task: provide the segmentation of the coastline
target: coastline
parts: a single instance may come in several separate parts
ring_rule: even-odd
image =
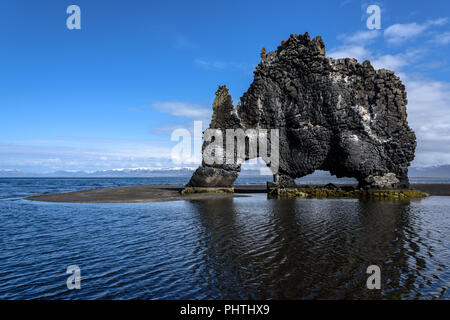
[[[234,194],[220,193],[196,193],[181,195],[180,192],[185,187],[181,185],[154,185],[152,186],[133,186],[109,188],[102,188],[85,190],[54,194],[47,194],[25,197],[26,200],[45,202],[76,203],[128,203],[151,202],[180,201],[178,200],[198,200],[217,199],[239,197],[246,197],[245,194],[260,193],[267,193],[267,189],[265,185],[236,185],[234,188]],[[423,192],[430,194],[432,196],[450,196],[450,184],[411,184],[411,188]],[[341,187],[350,185],[337,185]]]

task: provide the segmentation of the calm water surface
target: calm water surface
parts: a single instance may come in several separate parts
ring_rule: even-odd
[[[450,273],[447,267],[450,258],[449,219],[450,197],[433,197],[408,203],[392,202],[365,202],[354,199],[328,199],[268,200],[264,194],[255,194],[250,197],[220,200],[127,204],[75,204],[30,202],[22,198],[27,195],[104,187],[143,184],[183,184],[188,178],[84,179],[3,179],[0,184],[0,299],[134,299],[307,299],[311,298],[334,299],[348,298],[431,299],[449,299]],[[382,290],[376,291],[366,289],[366,268],[374,263],[382,269]],[[74,264],[81,268],[82,289],[69,291],[66,286],[66,267]],[[241,183],[249,183],[242,177]]]

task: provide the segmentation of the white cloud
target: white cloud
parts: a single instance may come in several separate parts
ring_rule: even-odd
[[[347,5],[351,3],[353,1],[351,0],[344,0],[340,2],[340,7],[346,6]]]
[[[117,168],[158,167],[193,166],[201,164],[201,135],[197,137],[189,130],[191,135],[183,138],[191,138],[192,151],[190,156],[175,159],[171,157],[173,148],[181,142],[181,138],[177,141],[171,141],[170,134],[159,140],[150,139],[146,140],[90,138],[68,138],[64,140],[43,141],[35,140],[19,140],[4,142],[0,142],[0,169],[16,169],[28,172],[52,172],[62,170],[85,171],[107,170]],[[192,129],[190,124],[186,129]]]
[[[382,68],[391,70],[396,72],[400,71],[404,67],[410,65],[416,61],[421,57],[423,52],[419,50],[408,51],[405,53],[397,54],[393,55],[389,54],[383,55],[375,55],[369,50],[363,46],[353,45],[355,46],[343,46],[339,47],[335,50],[330,52],[328,55],[333,58],[337,59],[342,58],[353,58],[357,59],[360,63],[366,60],[370,60],[375,69],[380,69]]]
[[[377,38],[381,33],[376,30],[371,31],[359,31],[350,35],[344,34],[337,37],[343,41],[344,44],[332,50],[327,55],[335,59],[346,58],[356,58],[360,63],[366,60],[370,60],[375,69],[379,69],[383,68],[395,71],[401,70],[401,68],[411,64],[416,61],[422,56],[423,50],[410,50],[404,53],[396,54],[386,54],[382,55],[378,54],[374,54],[371,50],[367,48],[371,41]]]
[[[182,117],[192,119],[196,119],[200,120],[204,119],[209,118],[212,112],[211,108],[207,108],[201,105],[184,102],[173,101],[171,102],[162,102],[154,103],[151,107],[156,110],[162,112],[170,114],[177,117]]]
[[[337,37],[343,42],[343,45],[329,51],[327,55],[335,59],[346,58],[354,58],[361,62],[371,57],[371,52],[365,47],[368,43],[378,37],[381,33],[377,30],[370,31],[359,31],[352,34],[342,34]]]
[[[446,45],[450,43],[450,32],[443,32],[445,33],[438,34],[434,36],[432,42],[437,44]]]
[[[414,165],[423,166],[450,163],[450,83],[430,80],[426,79],[412,79],[403,74],[402,78],[405,84],[408,96],[408,103],[407,107],[408,115],[408,122],[415,132],[417,137],[418,143]]]
[[[88,171],[110,169],[120,167],[134,167],[153,166],[157,162],[162,163],[166,166],[171,163],[170,157],[171,151],[171,142],[167,141],[164,145],[153,141],[145,142],[130,141],[126,142],[118,141],[109,145],[88,144],[84,147],[50,146],[38,145],[0,144],[0,168],[17,169],[33,172],[48,172],[60,170],[81,170]]]
[[[336,49],[329,52],[328,55],[329,56],[335,59],[346,58],[354,58],[361,62],[369,58],[371,54],[369,50],[367,50],[364,46],[360,45],[343,45],[345,46],[341,46]]]
[[[253,65],[246,63],[227,62],[221,61],[210,61],[202,59],[195,59],[194,62],[197,65],[205,69],[212,70],[221,70],[229,68],[238,69],[248,72],[253,71],[254,67]]]
[[[373,59],[371,63],[377,70],[382,68],[387,69],[394,71],[399,71],[401,68],[411,64],[418,60],[422,55],[423,52],[420,50],[413,50],[408,52],[394,55],[389,54],[378,56]]]
[[[400,42],[406,40],[409,38],[416,36],[420,34],[427,29],[427,25],[420,25],[416,23],[412,23],[408,24],[395,24],[387,28],[384,32],[385,37],[386,37],[388,42],[393,42],[391,43]]]
[[[423,129],[425,124],[434,126],[442,124],[450,124],[450,85],[449,83],[430,80],[410,80],[407,76],[403,76],[408,93],[408,109],[413,112],[415,118],[413,118],[414,124]]]
[[[434,20],[433,20],[426,22],[430,25],[433,25],[442,26],[446,24],[447,24],[448,20],[448,19],[446,16],[445,18],[441,18]]]
[[[448,19],[446,18],[441,18],[434,20],[430,20],[422,24],[415,23],[401,24],[395,24],[390,26],[384,31],[384,35],[386,39],[389,43],[396,44],[401,43],[407,40],[420,35],[424,33],[428,29],[433,26],[441,26],[447,23]]]
[[[402,55],[393,55],[387,54],[389,55],[384,55],[377,58],[377,59],[372,61],[372,65],[377,69],[381,69],[382,68],[392,70],[400,69],[402,67],[408,64],[408,62],[403,59],[402,60]]]
[[[220,61],[207,61],[200,59],[195,59],[194,62],[196,64],[207,69],[223,69],[228,65],[224,62]]]
[[[372,40],[378,37],[381,33],[377,30],[373,30],[369,31],[359,31],[350,35],[344,34],[338,35],[338,39],[342,40],[345,43],[350,43],[359,44],[362,42],[367,42]]]

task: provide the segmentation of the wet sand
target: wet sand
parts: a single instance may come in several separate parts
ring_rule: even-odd
[[[235,186],[235,194],[215,193],[197,193],[185,195],[181,195],[180,192],[184,186],[168,185],[163,186],[135,186],[111,188],[103,188],[70,192],[58,194],[48,194],[26,197],[27,200],[50,202],[83,203],[126,203],[149,202],[174,201],[181,200],[197,200],[222,198],[245,197],[245,194],[258,193],[266,193],[266,185],[241,185]],[[433,196],[450,196],[450,184],[413,184],[411,187],[420,191],[428,193]]]
[[[197,200],[215,198],[229,198],[243,196],[235,194],[206,194],[208,193],[197,194],[181,195],[180,192],[184,186],[173,186],[167,185],[165,186],[134,186],[110,188],[103,188],[70,192],[57,194],[48,194],[26,197],[27,200],[50,202],[85,203],[125,203],[148,202],[174,201],[179,200]]]

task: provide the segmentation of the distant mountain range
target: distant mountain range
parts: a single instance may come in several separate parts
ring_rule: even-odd
[[[195,169],[190,167],[181,167],[177,168],[126,168],[105,170],[92,172],[78,171],[57,171],[49,173],[38,173],[26,172],[18,170],[0,169],[0,177],[174,177],[191,176]],[[442,165],[444,166],[422,167],[409,167],[409,177],[417,177],[450,178],[450,165]],[[260,175],[260,170],[256,169],[247,169],[241,171],[240,175],[251,176]],[[313,174],[315,176],[327,176],[328,172],[318,171]]]
[[[78,171],[58,171],[47,173],[41,173],[25,172],[20,170],[0,169],[0,177],[176,177],[191,176],[195,170],[195,168],[185,167],[180,167],[178,168],[125,168],[105,170],[92,172]],[[243,175],[260,175],[260,170],[244,170],[240,173]]]
[[[58,171],[47,173],[38,173],[26,172],[18,170],[0,170],[0,177],[152,177],[181,176],[192,175],[195,169],[187,167],[182,167],[180,168],[126,168],[105,170],[92,172],[78,171]]]

